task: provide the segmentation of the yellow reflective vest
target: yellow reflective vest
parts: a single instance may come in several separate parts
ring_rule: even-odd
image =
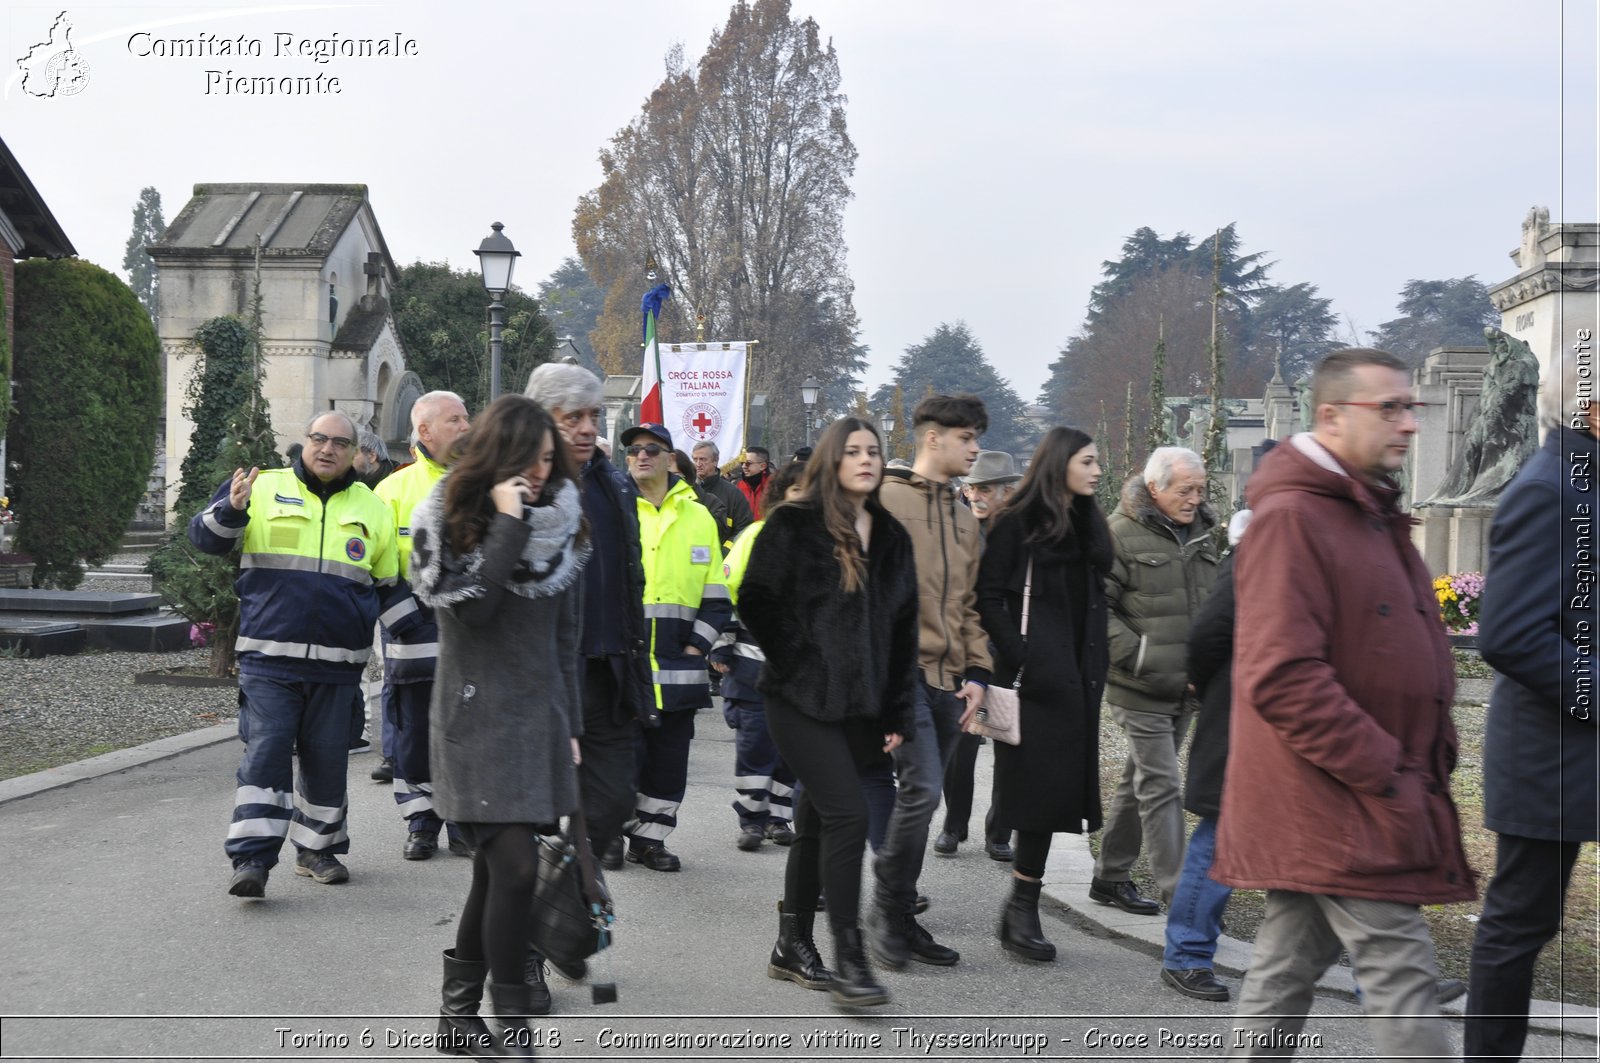
[[[689,483],[674,475],[659,508],[641,495],[637,500],[642,560],[645,573],[644,610],[656,707],[661,711],[683,711],[711,706],[706,655],[731,616],[732,605],[723,576],[719,527],[709,511],[698,502]],[[685,653],[689,646],[698,648],[700,655]]]

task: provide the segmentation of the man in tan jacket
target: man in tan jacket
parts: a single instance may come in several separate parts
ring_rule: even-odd
[[[874,866],[876,885],[868,926],[870,946],[877,960],[896,970],[912,959],[938,966],[955,965],[960,953],[939,943],[917,923],[913,912],[931,821],[940,801],[944,773],[957,747],[963,713],[981,706],[991,670],[987,641],[976,612],[975,586],[982,541],[976,517],[958,501],[951,479],[967,474],[979,452],[978,439],[989,423],[983,403],[977,397],[933,395],[921,401],[912,415],[917,457],[910,471],[888,469],[879,499],[907,530],[913,541],[919,588],[919,653],[922,676],[913,735],[894,753],[898,782],[894,810]]]

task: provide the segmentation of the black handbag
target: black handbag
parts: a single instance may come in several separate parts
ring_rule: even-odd
[[[581,812],[572,815],[565,835],[540,837],[539,854],[532,904],[532,943],[541,954],[563,965],[576,965],[610,945],[614,914],[609,893],[596,874],[594,859]]]

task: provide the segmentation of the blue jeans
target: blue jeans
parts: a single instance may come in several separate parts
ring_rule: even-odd
[[[1189,841],[1176,889],[1169,906],[1163,962],[1165,967],[1180,970],[1212,967],[1221,928],[1221,920],[1232,889],[1210,878],[1208,873],[1214,861],[1217,819],[1204,817],[1197,824]]]
[[[922,684],[914,709],[914,734],[894,752],[898,786],[886,836],[874,863],[878,902],[911,912],[927,849],[930,824],[941,800],[944,775],[960,737],[959,720],[965,704],[953,693]]]

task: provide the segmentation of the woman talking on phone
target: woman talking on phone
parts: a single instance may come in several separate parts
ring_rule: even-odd
[[[549,414],[531,399],[509,394],[496,400],[474,425],[463,455],[413,515],[412,579],[417,596],[436,610],[440,647],[430,715],[434,805],[439,815],[458,826],[477,854],[453,949],[445,951],[440,1033],[459,1053],[531,1057],[524,1017],[535,1011],[525,971],[540,834],[555,833],[559,819],[578,808],[577,740],[581,732],[578,575],[590,553],[573,469]],[[487,973],[492,973],[491,998],[502,1029],[493,1038],[477,1012]]]
[[[782,757],[801,783],[787,865],[778,941],[769,961],[768,975],[831,993],[835,1003],[856,1006],[888,1003],[889,995],[868,969],[858,920],[862,859],[869,817],[859,771],[885,761],[911,725],[912,693],[917,687],[917,605],[913,553],[909,535],[877,500],[884,464],[878,432],[867,421],[847,416],[824,430],[800,482],[798,497],[768,512],[739,591],[739,615],[767,657],[758,686],[766,699],[768,727]],[[824,968],[811,937],[819,890],[825,888],[834,945],[834,970]]]

